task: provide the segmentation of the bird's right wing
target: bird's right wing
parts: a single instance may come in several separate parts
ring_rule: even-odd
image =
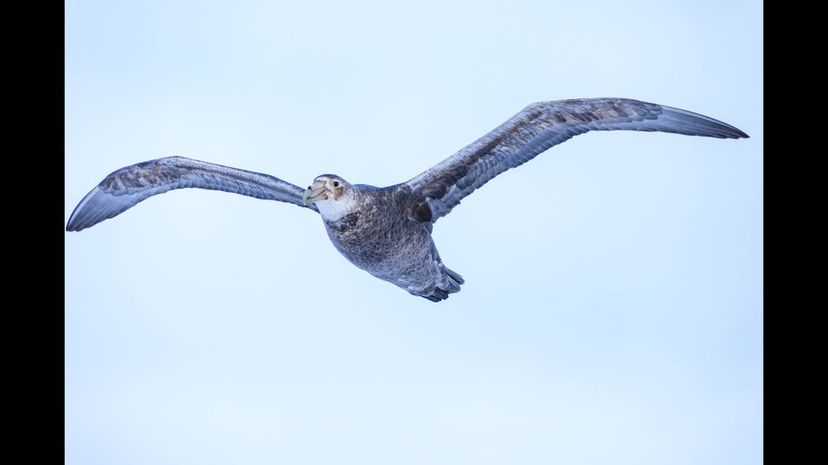
[[[317,211],[315,204],[305,205],[303,201],[304,189],[275,177],[263,174],[181,157],[167,157],[135,164],[122,168],[108,175],[103,181],[84,197],[73,212],[66,227],[66,231],[80,231],[119,214],[148,198],[171,190],[185,188],[196,188],[225,191],[262,199],[282,201],[290,203]]]

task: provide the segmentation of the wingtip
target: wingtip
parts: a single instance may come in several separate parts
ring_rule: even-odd
[[[78,226],[70,217],[70,221],[67,224],[65,228],[66,233],[67,232],[75,232],[80,231],[85,228]]]
[[[70,232],[77,232],[85,229],[88,225],[79,220],[77,215],[73,214],[70,218],[65,227],[65,231]]]
[[[736,139],[746,139],[751,137],[748,134],[736,127],[720,121],[716,121],[726,128],[727,132],[725,134],[725,138]]]
[[[75,208],[70,216],[65,228],[66,232],[76,232],[87,228],[106,218],[100,218],[100,212],[93,209],[86,208],[94,199],[100,191],[99,186],[96,186],[83,198]]]
[[[84,228],[79,227],[78,214],[79,209],[77,208],[81,205],[75,208],[70,216],[68,221],[65,227],[65,231],[70,232],[74,232],[79,231]]]
[[[662,110],[662,114],[668,121],[689,132],[681,132],[684,134],[718,138],[725,139],[735,139],[750,138],[748,134],[732,125],[705,115],[678,108],[666,106],[661,106]]]
[[[78,228],[77,213],[78,209],[77,206],[72,213],[65,227],[65,232],[73,232],[78,231],[83,228]]]

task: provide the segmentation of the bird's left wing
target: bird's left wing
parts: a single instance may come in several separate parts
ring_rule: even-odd
[[[457,153],[405,183],[412,193],[408,216],[414,221],[432,223],[449,212],[465,197],[502,172],[525,163],[546,150],[575,136],[592,130],[617,130],[654,131],[720,138],[741,138],[749,136],[735,127],[706,116],[680,109],[630,99],[616,98],[595,98],[589,99],[565,100],[533,103],[498,127]]]
[[[305,205],[303,201],[303,189],[290,183],[269,175],[224,166],[182,157],[167,157],[136,164],[122,168],[108,175],[103,181],[84,197],[73,212],[66,227],[66,231],[80,231],[119,214],[148,198],[174,189],[195,188],[225,191],[257,198],[287,202],[317,211],[315,204]]]

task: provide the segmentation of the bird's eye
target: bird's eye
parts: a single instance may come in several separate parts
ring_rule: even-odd
[[[308,186],[307,189],[310,190],[311,190],[311,186]]]
[[[334,187],[339,187],[339,183],[338,181],[334,181],[333,184]]]

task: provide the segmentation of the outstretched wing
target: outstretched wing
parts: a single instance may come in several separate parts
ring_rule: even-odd
[[[274,200],[291,203],[317,211],[315,205],[304,205],[302,188],[269,175],[248,171],[181,157],[167,157],[136,164],[122,168],[108,175],[103,181],[84,197],[73,212],[66,227],[66,231],[80,231],[119,214],[148,198],[171,190],[185,188],[196,188],[225,191],[262,199]]]
[[[449,213],[462,199],[502,172],[525,163],[546,150],[577,135],[595,130],[619,130],[652,131],[721,138],[747,138],[747,134],[734,127],[706,116],[675,108],[635,100],[618,98],[596,98],[542,102],[531,104],[504,123],[481,138],[435,166],[405,183],[412,190],[413,200],[410,206],[409,217],[418,222],[433,222]]]

